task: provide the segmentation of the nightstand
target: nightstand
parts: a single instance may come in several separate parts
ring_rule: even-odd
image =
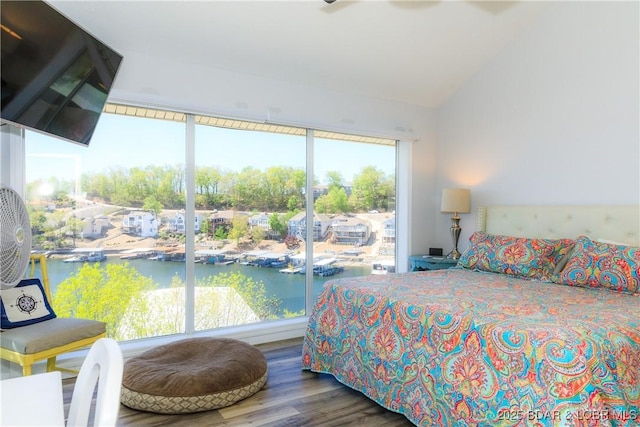
[[[443,269],[447,269],[456,266],[458,261],[450,258],[425,255],[409,255],[410,265],[410,270],[413,271],[436,270]]]

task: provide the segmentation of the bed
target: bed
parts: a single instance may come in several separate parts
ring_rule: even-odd
[[[404,414],[410,422],[422,426],[545,426],[549,425],[640,426],[640,213],[639,206],[492,206],[478,209],[476,230],[455,269],[359,277],[329,280],[314,303],[303,344],[302,369],[333,375],[339,382],[359,391],[387,409]]]

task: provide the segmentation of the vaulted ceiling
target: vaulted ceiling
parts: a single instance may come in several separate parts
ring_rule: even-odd
[[[519,33],[527,30],[529,24],[552,3],[527,1],[406,1],[386,0],[336,1],[330,5],[321,0],[270,1],[74,1],[51,0],[50,4],[98,38],[124,55],[137,52],[152,55],[169,56],[176,61],[322,88],[377,99],[390,100],[417,106],[436,107],[445,101],[494,55]]]

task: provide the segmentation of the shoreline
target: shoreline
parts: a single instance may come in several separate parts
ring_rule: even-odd
[[[115,234],[118,230],[110,230],[111,232],[105,237],[91,240],[87,239],[77,239],[75,248],[60,249],[52,251],[39,251],[45,253],[48,258],[64,259],[78,254],[76,249],[88,251],[92,249],[100,250],[108,257],[122,257],[131,254],[133,259],[136,251],[145,252],[163,252],[167,254],[178,253],[185,253],[185,246],[175,241],[166,241],[156,238],[138,238],[122,233]],[[324,258],[336,258],[335,265],[340,266],[357,266],[370,265],[374,262],[394,260],[394,255],[380,254],[373,255],[381,245],[376,242],[356,249],[363,252],[358,255],[340,253],[354,250],[354,246],[333,244],[326,242],[314,242],[314,250],[316,254]],[[215,250],[237,259],[244,253],[255,251],[266,251],[281,254],[298,255],[305,252],[305,243],[293,250],[287,249],[286,244],[264,239],[259,245],[242,245],[238,247],[236,242],[208,240],[195,243],[195,251],[202,250]],[[136,259],[148,258],[143,255]],[[171,262],[181,262],[176,260]]]
[[[341,258],[340,255],[328,255],[331,257],[336,258],[335,265],[338,266],[359,266],[370,265],[375,262],[383,260],[393,260],[394,256],[385,256],[373,257],[367,256],[356,259],[350,258]],[[74,255],[72,248],[67,251],[58,251],[51,253],[46,253],[47,258],[61,260],[63,261]],[[104,250],[104,253],[107,258],[114,258],[125,259],[121,257],[126,254],[128,250],[123,250],[112,249],[108,250]],[[169,260],[165,261],[159,261],[162,262],[185,262],[183,261],[178,261]],[[148,257],[138,257],[130,259],[148,259]],[[158,260],[150,260],[154,262]],[[235,262],[240,262],[236,260]]]

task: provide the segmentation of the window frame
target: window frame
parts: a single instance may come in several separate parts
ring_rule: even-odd
[[[130,105],[107,103],[104,108],[105,113],[116,114],[176,121],[185,123],[185,192],[186,247],[195,248],[195,129],[197,124],[238,129],[256,130],[268,132],[304,134],[306,139],[306,160],[307,190],[313,189],[314,169],[314,138],[342,139],[335,137],[342,136],[348,141],[390,145],[395,145],[396,234],[395,255],[397,272],[404,272],[408,270],[406,263],[399,260],[408,260],[408,254],[411,242],[408,230],[410,206],[411,182],[410,165],[412,143],[407,141],[357,135],[352,135],[314,129],[305,129],[290,126],[251,122],[240,119],[216,118],[212,116],[178,112]],[[307,317],[313,307],[314,302],[312,277],[308,274],[305,280],[305,310],[307,315],[301,317],[228,328],[223,331],[219,330],[194,331],[195,288],[194,251],[186,250],[187,258],[185,276],[185,333],[178,336],[211,335],[245,336],[263,342],[303,335]],[[12,158],[21,157],[21,161],[10,163],[22,165],[22,191],[24,195],[26,184],[26,156],[24,150],[24,131],[20,131],[23,147],[17,154],[12,151]],[[174,340],[173,335],[162,337],[150,337],[138,341],[153,341]],[[306,206],[313,206],[313,191],[306,191]],[[313,209],[306,209],[307,223],[313,223]],[[307,265],[313,264],[313,251],[307,251]],[[313,227],[307,227],[307,241],[312,241]],[[265,333],[268,329],[274,333]],[[292,330],[286,325],[293,326]]]

